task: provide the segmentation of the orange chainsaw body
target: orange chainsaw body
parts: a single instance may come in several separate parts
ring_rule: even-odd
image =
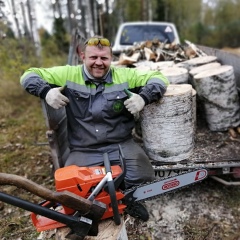
[[[93,190],[104,177],[106,175],[104,166],[88,167],[80,167],[73,165],[62,168],[57,169],[55,173],[55,181],[56,191],[68,191],[87,199]],[[37,230],[38,231],[44,231],[64,226],[64,224],[58,222],[48,218],[32,213],[31,215],[33,223]],[[111,207],[111,201],[109,193],[103,190],[96,196],[95,200],[105,203],[107,207],[102,219],[113,217],[113,211]],[[116,190],[116,197],[118,202],[119,202],[118,206],[119,214],[122,214],[124,209],[127,206],[121,203],[121,199],[123,199],[124,195],[120,190]],[[63,206],[59,206],[57,211],[61,213],[69,215],[74,213],[76,210]],[[113,179],[120,175],[123,172],[120,166],[116,165],[111,167]]]

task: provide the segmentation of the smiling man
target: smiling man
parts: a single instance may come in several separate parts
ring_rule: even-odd
[[[148,157],[143,150],[132,138],[132,130],[134,127],[134,114],[142,110],[144,106],[160,99],[164,94],[169,83],[166,77],[162,75],[159,71],[142,71],[131,68],[119,68],[111,66],[112,56],[112,49],[109,40],[100,36],[95,36],[88,39],[85,43],[80,55],[83,61],[83,65],[77,66],[61,66],[50,68],[31,68],[26,71],[21,78],[20,82],[24,89],[31,94],[44,99],[49,105],[55,109],[65,107],[68,121],[68,136],[70,153],[64,165],[90,166],[103,165],[103,153],[107,152],[112,165],[119,164],[119,144],[121,145],[126,161],[126,174],[123,187],[128,188],[134,185],[140,184],[154,179],[154,172]],[[148,220],[148,212],[141,203],[137,203],[132,206],[127,206],[126,212],[145,221]],[[130,98],[126,93],[126,89],[131,91]]]

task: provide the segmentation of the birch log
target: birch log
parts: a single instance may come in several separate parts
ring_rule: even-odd
[[[196,94],[196,90],[194,89],[192,89],[192,102],[193,114],[192,112],[193,116],[193,130],[195,136],[197,125],[197,103]]]
[[[185,61],[181,62],[180,64],[181,68],[183,65],[189,72],[192,68],[200,66],[208,63],[215,62],[217,61],[217,57],[215,56],[201,56],[203,57],[198,57]],[[178,65],[177,63],[176,65]]]
[[[168,79],[171,85],[172,84],[183,84],[183,83],[187,84],[188,82],[188,76],[189,78],[188,70],[184,68],[173,67],[169,67],[161,70],[161,71]]]
[[[194,145],[194,129],[193,120],[192,91],[192,86],[189,84],[173,84],[168,86],[168,88],[162,99],[158,102],[146,105],[140,115],[144,148],[149,157],[153,160],[167,162],[177,162],[188,158],[192,153]]]
[[[239,99],[235,80],[233,67],[229,65],[223,65],[218,68],[207,70],[194,76],[194,82],[195,80],[197,94],[204,107],[206,120],[211,131],[225,131],[230,128],[239,126],[240,122],[239,105]]]
[[[210,63],[202,65],[197,67],[193,67],[189,72],[189,82],[193,87],[194,89],[195,87],[194,76],[197,74],[202,72],[206,70],[213,69],[218,67],[222,65],[218,62],[212,62],[214,63]]]

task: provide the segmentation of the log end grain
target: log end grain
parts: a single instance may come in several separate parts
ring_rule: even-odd
[[[192,86],[189,84],[170,84],[167,89],[166,94],[165,92],[164,97],[168,97],[181,95],[185,95],[187,93],[192,91]]]
[[[208,69],[199,73],[194,76],[194,78],[195,80],[209,77],[217,75],[224,74],[229,71],[233,73],[233,67],[229,65],[222,65],[216,68],[214,68]]]
[[[218,62],[214,62],[212,63],[205,64],[197,67],[192,68],[189,73],[190,74],[194,76],[195,75],[209,69],[213,69],[222,65]]]
[[[178,67],[167,67],[169,68],[165,68],[162,70],[161,71],[169,80],[170,84],[178,84],[187,83],[188,81],[188,75],[189,77],[188,71],[187,69]]]

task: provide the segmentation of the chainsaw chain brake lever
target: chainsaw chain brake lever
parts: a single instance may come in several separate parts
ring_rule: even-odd
[[[111,202],[111,206],[113,211],[113,215],[114,221],[116,225],[120,225],[121,224],[121,220],[120,215],[118,209],[118,204],[116,194],[116,190],[115,185],[113,180],[112,175],[111,167],[108,155],[108,153],[104,153],[103,156],[104,160],[104,164],[106,172],[107,178],[107,183],[108,191],[110,196]]]
[[[113,179],[114,183],[115,189],[117,189],[121,186],[120,185],[124,183],[124,179],[126,175],[126,163],[124,155],[122,149],[121,145],[119,145],[119,156],[120,164],[122,171],[122,173],[118,175],[118,176]],[[104,189],[107,193],[108,191],[109,193],[108,186],[107,184],[104,188]]]
[[[122,169],[122,173],[114,179],[115,188],[118,189],[121,184],[124,183],[124,179],[126,175],[126,163],[124,155],[122,149],[121,145],[119,143],[119,154],[120,164]]]

